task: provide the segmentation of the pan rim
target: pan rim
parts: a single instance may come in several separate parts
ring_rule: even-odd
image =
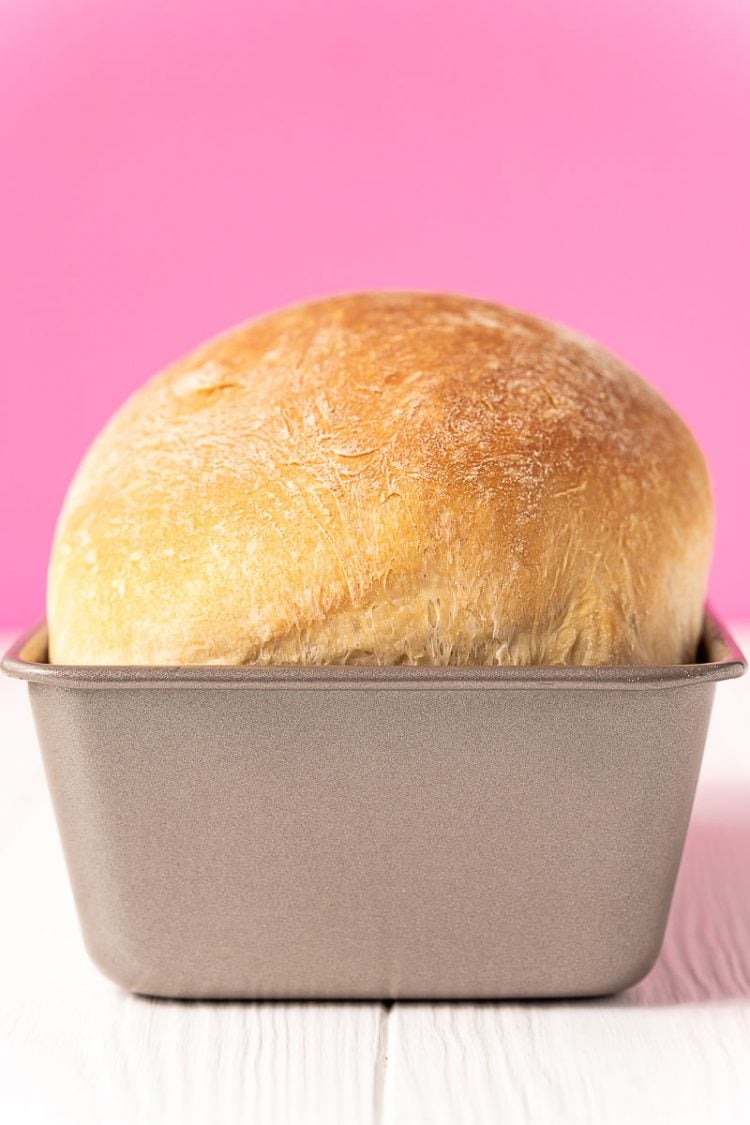
[[[746,659],[727,627],[707,604],[700,649],[706,658],[694,663],[664,666],[465,666],[283,665],[72,665],[50,664],[46,661],[46,624],[43,620],[19,636],[7,651],[0,665],[7,675],[34,683],[70,688],[171,688],[208,687],[308,689],[325,688],[411,689],[554,688],[600,689],[659,688],[739,678],[746,670]]]

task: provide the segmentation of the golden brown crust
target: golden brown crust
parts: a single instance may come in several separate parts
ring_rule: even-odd
[[[705,463],[688,429],[653,390],[605,350],[559,327],[492,303],[455,296],[397,292],[354,294],[289,307],[233,329],[154,378],[124,404],[88,452],[69,491],[56,531],[48,582],[50,658],[57,663],[366,663],[661,664],[692,660],[700,629],[714,523]]]

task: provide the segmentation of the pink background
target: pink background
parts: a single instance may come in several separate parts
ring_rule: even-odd
[[[720,522],[711,592],[725,615],[750,617],[750,594],[745,578],[747,544],[750,207],[750,6],[742,0],[657,0],[542,2],[389,0],[373,3],[209,2],[21,0],[0,6],[0,141],[3,205],[0,217],[2,344],[0,624],[24,624],[43,613],[44,575],[54,519],[77,461],[106,418],[149,374],[205,337],[241,319],[291,300],[355,288],[435,288],[500,299],[574,326],[620,353],[661,389],[694,428],[712,467]]]

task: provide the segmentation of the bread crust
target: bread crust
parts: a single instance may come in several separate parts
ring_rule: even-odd
[[[605,350],[571,331],[489,302],[452,295],[373,291],[294,305],[236,327],[156,376],[122,406],[90,448],[69,490],[56,528],[48,579],[49,658],[56,663],[105,664],[377,663],[482,664],[666,664],[692,661],[700,632],[713,532],[711,490],[703,457],[687,427],[651,387]]]

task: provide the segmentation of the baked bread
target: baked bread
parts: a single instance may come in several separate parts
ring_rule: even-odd
[[[714,523],[705,461],[688,429],[656,392],[605,350],[572,332],[502,306],[459,296],[396,292],[346,295],[288,307],[235,328],[158,375],[127,401],[93,444],[70,487],[57,527],[48,579],[49,658],[56,663],[105,664],[357,663],[362,664],[667,664],[693,661],[700,634]]]

